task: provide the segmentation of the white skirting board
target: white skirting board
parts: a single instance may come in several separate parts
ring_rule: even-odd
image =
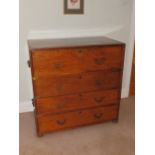
[[[20,102],[19,105],[19,113],[30,112],[31,112],[35,109],[34,108],[32,104],[32,101],[27,101],[23,102]],[[127,98],[128,96],[128,91],[126,89],[122,89],[122,93],[121,98]]]
[[[19,105],[19,113],[30,112],[34,110],[34,108],[32,104],[32,101],[26,101],[24,102],[20,102]]]

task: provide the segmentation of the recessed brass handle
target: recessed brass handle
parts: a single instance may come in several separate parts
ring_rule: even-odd
[[[66,120],[57,120],[57,124],[62,125],[64,125],[66,122]]]
[[[104,98],[102,97],[95,97],[94,99],[97,103],[101,103],[102,102]]]
[[[96,57],[95,62],[97,65],[101,65],[104,64],[105,60],[105,58],[97,58]]]
[[[102,81],[101,80],[97,80],[96,79],[95,84],[98,86],[102,85]]]
[[[64,66],[64,64],[62,63],[55,63],[54,66],[55,69],[62,69]]]
[[[59,84],[58,86],[57,84],[57,91],[59,92],[63,92],[64,90],[64,85],[63,84]]]
[[[65,108],[65,104],[63,103],[59,104],[57,106],[58,109],[64,109]]]
[[[95,115],[94,113],[94,117],[97,119],[99,119],[104,115],[101,113],[97,113]]]

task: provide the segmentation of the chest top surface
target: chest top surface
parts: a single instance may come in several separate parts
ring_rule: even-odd
[[[93,46],[106,45],[110,45],[125,44],[119,41],[115,40],[105,37],[79,37],[77,38],[65,38],[49,39],[29,39],[28,42],[29,49],[34,49],[49,48],[53,48],[68,47],[72,47],[89,46]]]

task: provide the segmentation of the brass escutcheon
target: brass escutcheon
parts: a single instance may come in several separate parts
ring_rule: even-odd
[[[64,125],[66,122],[66,120],[57,120],[57,124],[62,125]]]
[[[64,66],[64,64],[62,63],[55,63],[54,66],[54,68],[58,69],[62,69]]]
[[[94,99],[97,103],[101,103],[102,102],[104,98],[102,97],[95,97]]]
[[[104,64],[105,60],[105,58],[97,58],[96,57],[95,62],[97,65],[101,65]]]
[[[99,119],[104,115],[101,113],[97,113],[93,115],[95,116],[94,117],[98,119]]]

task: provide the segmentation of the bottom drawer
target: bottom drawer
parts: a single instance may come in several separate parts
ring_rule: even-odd
[[[51,115],[37,116],[38,132],[43,134],[44,133],[50,132],[54,131],[68,128],[72,128],[89,124],[93,124],[102,122],[110,120],[113,120],[117,118],[118,110],[118,105],[116,105],[112,106],[102,107],[90,109],[77,111],[76,112],[62,113],[64,114]]]

